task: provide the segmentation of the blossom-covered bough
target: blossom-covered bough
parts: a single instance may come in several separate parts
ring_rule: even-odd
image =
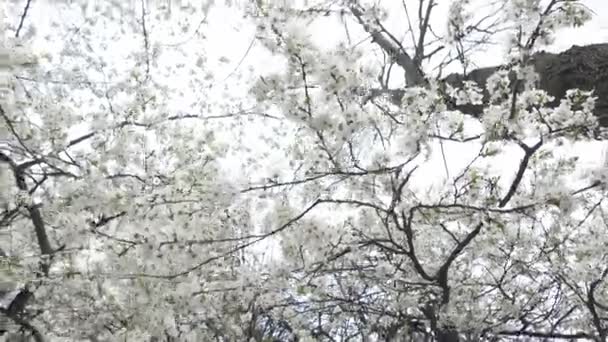
[[[22,333],[38,341],[313,341],[496,341],[517,338],[606,340],[608,332],[605,166],[582,166],[568,148],[605,138],[595,105],[602,102],[582,80],[581,89],[554,88],[550,80],[567,75],[555,69],[551,54],[535,52],[563,27],[583,25],[591,13],[580,1],[548,0],[451,1],[443,21],[435,12],[445,3],[434,0],[393,2],[386,9],[367,1],[318,1],[314,4],[268,0],[248,3],[246,21],[254,25],[259,54],[271,52],[278,71],[233,69],[227,77],[215,72],[227,59],[214,64],[205,26],[214,10],[204,6],[173,12],[171,21],[156,14],[146,2],[70,3],[9,6],[5,48],[40,41],[31,10],[59,14],[63,20],[49,20],[62,37],[48,37],[59,46],[31,46],[36,62],[11,63],[11,99],[0,106],[0,225],[2,268],[1,312]],[[475,69],[475,51],[501,39],[507,48],[502,67]],[[602,62],[600,57],[577,64],[587,73]]]
[[[170,22],[152,15],[143,0],[134,8],[131,2],[42,2],[24,7],[14,1],[7,5],[6,45],[11,57],[11,100],[0,105],[0,225],[2,257],[2,320],[13,325],[0,333],[19,333],[39,341],[184,339],[199,340],[215,336],[234,341],[244,329],[240,315],[247,313],[247,302],[231,299],[228,288],[242,288],[235,282],[245,246],[260,238],[248,231],[247,203],[236,197],[237,189],[220,162],[232,149],[227,143],[247,119],[265,116],[233,103],[228,93],[218,103],[214,76],[204,71],[215,62],[207,60],[199,28],[206,16],[204,9],[195,8]],[[34,42],[30,54],[39,57],[36,64],[16,65],[12,46]],[[49,21],[29,24],[36,18]],[[181,43],[187,34],[188,46]]]
[[[291,323],[294,336],[325,340],[403,340],[472,341],[517,338],[606,340],[608,326],[605,239],[599,237],[606,232],[603,175],[600,167],[581,176],[576,157],[565,153],[562,147],[605,137],[594,111],[593,83],[577,82],[587,89],[562,89],[578,70],[562,73],[548,67],[552,54],[536,54],[539,44],[549,44],[559,28],[582,25],[590,16],[589,10],[579,1],[499,1],[486,4],[452,0],[444,36],[430,19],[439,1],[402,1],[398,29],[408,30],[404,36],[394,35],[386,26],[396,8],[384,9],[370,2],[344,1],[305,6],[261,6],[259,37],[268,49],[285,57],[287,71],[266,77],[252,89],[261,104],[281,111],[295,126],[294,143],[284,150],[296,160],[293,171],[283,174],[288,179],[273,179],[264,190],[287,194],[280,204],[293,211],[311,204],[316,208],[280,236],[284,267],[294,287],[282,304],[268,305],[274,316]],[[473,51],[505,36],[508,49],[503,67],[473,70]],[[307,26],[332,14],[344,24],[344,38],[329,49]],[[383,57],[379,62],[364,51],[366,37]],[[461,75],[442,76],[441,71],[456,64],[462,66]],[[579,61],[579,66],[600,66],[599,58]]]

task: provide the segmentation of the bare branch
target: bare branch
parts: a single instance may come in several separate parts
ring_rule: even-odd
[[[424,76],[422,72],[408,53],[386,37],[384,32],[382,32],[372,27],[371,24],[366,21],[363,10],[355,4],[351,4],[350,9],[353,14],[366,31],[372,36],[372,41],[379,45],[386,53],[394,58],[397,64],[403,68],[406,74],[407,86],[415,86],[424,83]]]
[[[24,8],[23,12],[20,18],[19,24],[16,30],[15,34],[15,38],[18,38],[23,27],[25,19],[28,13],[32,0],[26,0],[26,4]]]

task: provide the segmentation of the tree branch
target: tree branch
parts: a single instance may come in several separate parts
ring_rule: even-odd
[[[23,27],[25,19],[28,13],[29,7],[30,9],[31,0],[27,0],[22,15],[21,15],[19,24],[16,30],[15,37],[18,38]]]
[[[406,82],[408,86],[414,86],[422,84],[424,81],[424,75],[414,61],[404,49],[393,42],[386,37],[385,33],[372,27],[365,19],[363,9],[352,3],[349,8],[358,21],[363,27],[365,31],[371,35],[372,41],[379,45],[382,50],[383,50],[396,61],[396,63],[404,69],[406,76]]]

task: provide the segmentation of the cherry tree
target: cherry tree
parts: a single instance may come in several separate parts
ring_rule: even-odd
[[[29,2],[25,5],[12,1],[8,7],[4,47],[10,58],[10,98],[5,98],[0,109],[0,227],[2,235],[3,273],[12,277],[11,288],[3,289],[3,315],[34,340],[163,340],[219,338],[238,341],[247,330],[245,323],[250,299],[245,289],[236,297],[222,289],[242,288],[239,271],[245,269],[243,249],[255,240],[249,222],[246,199],[238,197],[237,184],[228,177],[222,161],[232,149],[227,143],[247,118],[262,116],[230,100],[235,96],[213,88],[216,76],[210,72],[218,62],[208,60],[205,50],[205,38],[200,27],[205,25],[208,8],[196,7],[174,13],[171,21],[159,15],[168,13],[147,7],[147,2]],[[23,64],[14,56],[17,47],[29,61]]]
[[[1,313],[33,340],[242,341],[473,341],[518,338],[607,340],[608,326],[604,168],[580,166],[570,146],[605,139],[597,104],[603,104],[586,80],[562,90],[543,69],[553,55],[539,52],[563,27],[583,25],[592,15],[578,0],[450,1],[441,19],[439,0],[391,2],[387,8],[370,1],[291,2],[268,0],[228,6],[256,31],[249,49],[273,62],[272,68],[236,68],[225,77],[219,71],[228,60],[207,44],[214,33],[207,22],[222,15],[213,1],[183,9],[153,9],[148,1],[11,3],[6,13],[4,50],[10,57],[9,97],[0,106],[0,227],[3,277],[11,277],[10,287],[2,293]],[[504,49],[501,67],[475,68],[479,52],[498,42]],[[592,69],[602,61],[600,53],[577,64]]]
[[[284,56],[285,71],[262,76],[251,90],[262,108],[279,112],[288,120],[283,129],[292,141],[281,147],[293,166],[250,188],[272,193],[276,208],[268,214],[268,222],[290,222],[290,227],[271,225],[268,233],[277,235],[282,252],[276,278],[282,276],[291,287],[278,303],[266,305],[274,316],[291,324],[294,339],[345,340],[497,340],[516,337],[607,340],[605,238],[604,172],[601,167],[582,169],[567,148],[577,143],[605,138],[594,111],[596,97],[591,89],[565,89],[558,99],[541,84],[547,75],[538,75],[539,47],[551,43],[560,28],[583,25],[592,14],[580,1],[500,1],[490,2],[452,1],[439,29],[431,18],[440,1],[422,0],[383,7],[378,2],[350,1],[284,5],[267,1],[259,6],[259,39],[273,53]],[[474,53],[500,40],[505,44],[503,67],[474,70]],[[334,28],[343,26],[341,38],[335,43],[312,29],[314,22],[333,19]],[[401,35],[386,28],[400,5],[398,28]],[[445,75],[443,70],[459,70],[460,74]]]

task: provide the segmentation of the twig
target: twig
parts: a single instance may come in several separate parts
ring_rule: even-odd
[[[18,38],[21,30],[24,24],[24,22],[29,10],[31,2],[31,0],[27,0],[26,4],[23,11],[22,15],[21,15],[19,24],[15,34],[15,38]]]

